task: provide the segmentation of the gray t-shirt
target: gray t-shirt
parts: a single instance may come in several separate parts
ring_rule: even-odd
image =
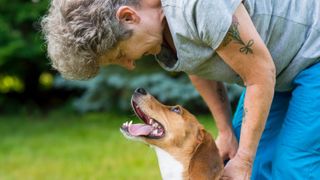
[[[243,84],[241,79],[215,52],[225,36],[231,24],[233,14],[241,2],[241,0],[161,0],[163,9],[168,23],[177,52],[176,58],[164,45],[158,59],[159,64],[168,71],[183,71],[189,74],[194,74],[204,78],[231,83]],[[277,79],[276,86],[276,91],[286,91],[292,89],[292,81],[297,74],[307,67],[320,61],[320,0],[247,0],[243,2],[258,32],[270,51],[276,66],[276,75]]]

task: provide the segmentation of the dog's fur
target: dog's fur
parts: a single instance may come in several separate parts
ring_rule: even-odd
[[[133,136],[129,130],[130,126],[134,126],[132,122],[123,124],[123,125],[120,129],[125,136],[131,139],[141,140],[155,148],[157,155],[162,177],[164,180],[171,179],[177,180],[181,179],[204,180],[208,180],[219,179],[223,169],[223,164],[218,152],[218,150],[212,137],[197,120],[192,114],[180,106],[166,106],[162,104],[149,94],[140,89],[140,93],[137,89],[132,97],[132,105],[138,117],[143,120],[146,125],[150,125],[155,122],[157,123],[156,127],[148,134],[138,135],[135,132]]]

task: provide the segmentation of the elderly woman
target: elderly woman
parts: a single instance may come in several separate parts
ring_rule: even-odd
[[[48,14],[43,20],[43,27],[48,45],[48,53],[52,61],[52,65],[65,77],[71,79],[87,79],[95,76],[102,65],[117,64],[131,70],[135,68],[135,61],[146,55],[156,55],[158,63],[167,71],[182,71],[188,74],[192,82],[203,98],[214,116],[219,132],[217,143],[221,156],[230,160],[225,167],[223,178],[242,179],[312,179],[320,177],[320,100],[320,0],[303,1],[299,0],[247,0],[243,2],[238,0],[53,0]],[[230,110],[222,82],[236,83],[246,87],[240,99],[232,124]]]

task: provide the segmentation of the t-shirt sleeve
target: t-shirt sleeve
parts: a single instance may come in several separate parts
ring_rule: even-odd
[[[191,13],[190,20],[187,19],[188,23],[195,32],[200,41],[211,47],[215,50],[218,48],[227,33],[232,22],[232,16],[237,8],[241,2],[241,0],[189,0],[186,4],[185,8],[185,13]]]

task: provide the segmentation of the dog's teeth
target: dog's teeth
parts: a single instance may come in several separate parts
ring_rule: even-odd
[[[149,122],[151,124],[153,124],[153,119],[150,119]]]
[[[132,122],[131,120],[129,123],[129,127],[132,123]]]
[[[156,135],[157,131],[156,133],[156,130],[153,130],[152,133],[154,135]]]

